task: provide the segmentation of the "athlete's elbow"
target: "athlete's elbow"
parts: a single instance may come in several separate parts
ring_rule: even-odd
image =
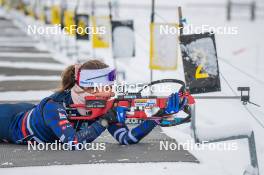
[[[118,141],[120,145],[131,145],[139,143],[139,140],[135,140],[125,139],[126,140]]]
[[[128,145],[131,145],[139,143],[139,141],[134,142],[136,141],[131,141],[133,142],[129,142]]]

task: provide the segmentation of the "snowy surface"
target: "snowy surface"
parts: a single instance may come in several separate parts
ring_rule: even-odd
[[[62,78],[58,76],[4,76],[0,75],[0,81],[17,81],[21,80],[19,81],[24,80],[34,80],[38,81],[40,80],[44,81],[51,80],[49,81],[53,80],[55,81],[56,80],[58,81]]]
[[[133,175],[137,174],[152,175],[175,175],[175,173],[181,175],[186,175],[195,173],[196,174],[201,174],[206,175],[209,171],[214,172],[214,175],[223,175],[222,171],[217,169],[213,169],[216,167],[211,167],[203,164],[201,165],[197,164],[179,163],[153,163],[133,164],[135,163],[128,164],[122,163],[124,164],[103,164],[83,165],[61,166],[37,167],[23,168],[1,169],[0,172],[4,174],[17,174],[21,173],[29,175],[35,175],[59,174],[69,175],[72,174],[83,174],[83,173],[100,175],[111,174],[118,174]]]
[[[22,68],[37,69],[42,70],[40,69],[49,70],[64,70],[65,68],[65,66],[60,64],[44,63],[38,64],[40,63],[29,63],[31,62],[23,63],[17,63],[5,61],[0,61],[0,65],[5,67]]]
[[[42,53],[36,53],[38,54],[34,53],[13,53],[7,52],[9,53],[0,53],[0,56],[5,57],[19,57],[17,58],[24,57],[34,57],[32,58],[36,57],[36,55],[39,57],[46,58],[50,58],[51,56],[50,54]]]
[[[213,140],[226,138],[232,136],[237,136],[241,135],[246,136],[250,136],[252,129],[247,123],[244,123],[240,122],[236,124],[235,124],[220,126],[219,125],[215,126],[200,125],[198,131],[197,129],[197,133],[199,140],[203,140],[208,141]]]
[[[54,92],[50,91],[10,91],[8,92],[0,92],[0,100],[3,101],[38,101],[46,97],[51,95]]]
[[[188,7],[188,4],[199,3],[193,0],[184,1],[158,0],[157,4],[170,6],[183,5],[183,13],[186,18],[188,23],[199,26],[205,24],[212,26],[233,26],[238,27],[238,35],[216,35],[216,43],[220,72],[235,90],[239,86],[251,86],[251,100],[256,103],[262,106],[258,107],[251,105],[247,106],[250,111],[264,124],[264,96],[263,92],[264,84],[263,78],[264,72],[264,46],[263,41],[264,29],[264,21],[260,17],[254,22],[249,22],[248,12],[242,12],[245,18],[240,18],[230,22],[225,21],[225,8],[200,8]],[[75,173],[118,174],[175,174],[192,175],[203,174],[235,175],[242,174],[249,163],[248,144],[244,138],[244,140],[234,141],[238,146],[238,151],[211,151],[207,149],[203,150],[189,150],[200,160],[201,164],[175,163],[157,163],[135,164],[116,164],[84,165],[62,166],[20,168],[4,169],[0,170],[0,174],[17,174],[23,172],[23,174],[52,174],[56,173],[71,174]],[[256,139],[260,173],[264,174],[264,129],[250,115],[244,106],[237,100],[197,100],[197,129],[209,127],[217,130],[207,130],[208,135],[203,131],[203,136],[208,137],[212,135],[225,134],[233,133],[238,131],[236,128],[248,131],[249,128],[245,128],[239,123],[247,123],[254,130]],[[149,59],[149,32],[148,27],[150,15],[150,6],[149,8],[127,9],[121,9],[119,16],[124,19],[135,19],[136,53],[138,57],[125,60],[118,60],[117,65],[120,70],[126,70],[129,82],[148,82],[150,73],[148,69]],[[164,128],[165,133],[180,142],[184,142],[188,141],[193,142],[190,133],[189,125],[183,125],[178,127]],[[1,93],[0,97],[9,100],[17,100],[18,95],[23,100],[36,100],[48,95],[53,92],[17,92]],[[180,58],[178,71],[154,71],[154,79],[169,78],[174,78],[183,79],[184,75]],[[157,22],[164,22],[164,19],[169,22],[177,22],[176,9],[169,9],[171,10],[160,9],[156,18]],[[93,53],[100,58],[105,58],[106,63],[113,64],[111,57],[111,51],[107,50],[98,50]],[[210,95],[234,95],[221,75],[222,92],[207,94]],[[121,3],[127,4],[150,5],[147,1],[135,0],[133,2],[126,0],[121,0]],[[63,60],[64,53],[58,53],[54,52],[56,56],[61,62],[68,63],[74,62],[74,59]],[[205,0],[200,3],[221,4],[225,4],[226,1],[222,0],[214,1]],[[62,69],[62,67],[51,64],[51,69]],[[35,67],[29,64],[23,66],[20,64],[21,67]],[[220,126],[230,126],[227,130]],[[244,73],[233,67],[239,67]],[[39,68],[48,66],[46,65],[39,65]],[[7,67],[9,62],[3,62]],[[233,65],[227,64],[226,60]]]

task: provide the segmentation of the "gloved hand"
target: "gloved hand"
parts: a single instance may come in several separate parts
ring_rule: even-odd
[[[100,118],[101,119],[101,123],[103,126],[107,126],[108,124],[115,123],[124,123],[126,118],[126,111],[128,111],[128,108],[124,107],[115,107],[114,109],[110,109],[105,115]],[[107,125],[106,123],[107,121]]]
[[[178,93],[172,93],[169,97],[168,99],[167,106],[165,109],[165,114],[171,114],[179,112],[179,108],[180,104],[179,105],[180,101],[180,98]]]
[[[156,116],[160,116],[173,114],[177,113],[181,110],[182,110],[184,106],[185,106],[187,102],[187,98],[183,98],[181,102],[181,99],[179,95],[179,93],[175,92],[177,93],[172,93],[169,97],[168,99],[166,108],[160,110],[156,115]]]

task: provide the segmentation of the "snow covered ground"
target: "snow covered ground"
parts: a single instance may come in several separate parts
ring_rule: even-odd
[[[247,17],[229,22],[225,21],[225,8],[208,8],[189,6],[190,3],[199,3],[193,0],[184,1],[165,1],[157,0],[157,5],[169,5],[171,6],[181,4],[183,8],[183,15],[189,23],[197,26],[207,24],[211,26],[232,26],[238,28],[238,35],[228,35],[216,34],[216,41],[220,71],[223,76],[221,78],[222,91],[217,93],[211,93],[207,95],[234,95],[223,78],[227,80],[235,91],[238,86],[250,86],[251,90],[251,100],[256,103],[261,105],[261,107],[250,105],[246,106],[264,125],[264,93],[263,95],[264,82],[263,78],[264,74],[264,46],[263,42],[264,28],[264,22],[262,17],[257,16],[257,20],[253,22],[249,21]],[[107,174],[111,173],[120,174],[162,174],[197,175],[203,174],[235,175],[242,174],[249,163],[248,145],[245,139],[238,141],[234,141],[238,145],[238,150],[234,151],[210,151],[209,149],[201,150],[189,150],[200,160],[201,164],[181,163],[156,163],[134,164],[107,164],[59,166],[23,168],[1,169],[1,173],[16,174],[23,171],[23,174],[54,174],[54,172],[67,174],[88,172],[86,173]],[[247,123],[254,130],[256,139],[260,173],[264,175],[264,128],[251,116],[243,105],[237,100],[197,100],[197,128],[213,127],[217,128],[223,126],[232,125],[234,130],[238,130],[239,123]],[[134,0],[133,4],[142,4],[149,5],[149,9],[142,8],[134,9],[120,9],[120,17],[124,19],[134,19],[136,32],[136,58],[126,59],[117,61],[118,68],[126,71],[129,82],[149,82],[149,72],[148,68],[149,58],[149,32],[148,26],[150,15],[150,1]],[[189,125],[183,125],[178,127],[164,128],[164,132],[175,139],[180,142],[193,142],[190,133]],[[183,79],[183,70],[180,58],[178,71],[154,71],[154,79],[169,78],[176,78]],[[177,21],[176,9],[159,9],[156,20],[163,23],[165,18],[167,22],[173,22]],[[8,93],[0,93],[1,99],[16,97],[18,93],[22,101],[27,99],[28,95],[20,96],[23,92],[12,92]],[[97,57],[104,57],[105,61],[112,64],[110,51],[96,51]],[[43,97],[38,93],[27,92],[31,98],[39,99]],[[215,1],[206,0],[202,2],[209,3],[224,4],[226,1],[221,0]],[[53,65],[47,65],[52,69],[61,69],[61,66]],[[121,3],[128,4],[133,2],[126,0],[121,0]],[[52,92],[40,92],[44,96]],[[246,16],[248,12],[242,12],[241,16]],[[238,12],[236,19],[241,15]],[[39,67],[45,67],[46,65],[39,65]],[[2,62],[7,66],[8,62]],[[28,67],[34,66],[29,63]],[[223,128],[223,133],[227,132]]]
[[[33,175],[37,174],[41,175],[52,174],[58,174],[56,173],[65,174],[79,174],[83,173],[92,174],[102,175],[107,174],[121,174],[132,175],[136,174],[157,175],[167,175],[180,174],[178,175],[201,174],[208,175],[212,173],[216,175],[226,175],[229,173],[223,173],[221,166],[217,167],[204,164],[199,164],[177,163],[155,163],[133,164],[135,163],[127,164],[123,163],[121,164],[100,164],[82,165],[60,166],[38,167],[22,168],[18,168],[6,169],[0,170],[1,173],[6,174],[17,174],[23,172],[23,174]]]

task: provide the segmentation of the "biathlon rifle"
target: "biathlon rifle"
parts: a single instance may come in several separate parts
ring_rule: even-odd
[[[128,108],[127,119],[134,119],[140,122],[146,120],[153,120],[162,119],[161,127],[162,127],[179,125],[191,121],[191,107],[195,102],[193,97],[186,91],[186,87],[184,82],[180,80],[174,79],[163,79],[152,82],[135,93],[131,93],[127,92],[114,98],[109,100],[93,96],[85,96],[85,104],[73,104],[65,108],[68,114],[68,119],[74,123],[96,120],[97,119],[108,112],[111,108],[118,107],[124,107]],[[180,103],[183,103],[185,98],[185,103],[181,105],[183,111],[188,115],[185,117],[176,117],[175,113],[169,115],[167,114],[156,116],[152,113],[156,113],[159,109],[166,109],[168,97],[150,96],[142,96],[142,91],[148,87],[152,86],[156,84],[161,84],[163,83],[173,83],[180,84],[181,86],[179,91]],[[87,110],[88,114],[84,116],[78,116],[70,111],[75,110],[78,108],[82,108]]]

